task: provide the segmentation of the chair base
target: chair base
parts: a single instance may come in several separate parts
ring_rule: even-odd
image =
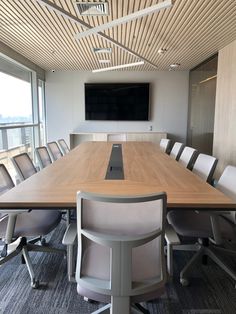
[[[39,287],[40,286],[40,282],[36,279],[31,260],[29,255],[29,251],[45,252],[56,253],[61,253],[65,254],[66,252],[65,250],[47,247],[30,243],[27,243],[27,239],[23,237],[18,239],[12,243],[8,245],[7,255],[4,257],[0,259],[0,266],[8,261],[12,258],[19,254],[22,254],[24,260],[28,270],[30,276],[31,282],[31,287],[35,289]]]
[[[180,273],[180,280],[181,284],[185,286],[189,284],[188,276],[191,271],[192,267],[204,256],[206,256],[210,258],[222,269],[236,282],[236,273],[228,266],[225,263],[217,253],[217,251],[222,252],[225,254],[228,254],[236,257],[236,251],[219,247],[213,245],[207,246],[199,245],[198,243],[198,247],[197,251],[191,259],[185,266]],[[197,246],[195,246],[194,251],[196,251]]]
[[[121,302],[120,304],[116,304],[117,306],[110,304],[108,304],[101,308],[91,313],[94,314],[122,314],[120,313],[125,314],[149,314],[150,312],[144,308],[139,304],[134,304],[134,305],[130,307],[130,305],[126,306]],[[121,299],[123,298],[119,298],[117,299]]]

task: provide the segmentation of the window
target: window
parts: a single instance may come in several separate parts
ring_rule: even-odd
[[[36,73],[5,58],[0,56],[0,84],[1,88],[0,99],[0,163],[4,163],[14,179],[16,173],[10,159],[13,156],[26,151],[34,160],[34,148],[39,145],[45,142],[45,127],[44,92],[44,82],[36,79]]]

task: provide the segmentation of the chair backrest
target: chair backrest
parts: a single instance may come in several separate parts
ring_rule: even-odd
[[[185,147],[183,151],[180,156],[179,161],[182,165],[189,169],[192,169],[194,163],[197,157],[197,153],[198,154],[196,149],[189,147]]]
[[[12,157],[11,159],[19,176],[22,181],[26,179],[36,173],[37,173],[37,171],[31,159],[27,153],[22,153]]]
[[[1,195],[9,190],[15,186],[13,181],[9,173],[4,164],[0,164],[0,195]],[[4,216],[5,217],[7,216],[5,212],[2,212],[2,210],[0,210],[0,218],[1,222]]]
[[[234,166],[227,166],[224,171],[219,180],[216,186],[216,188],[231,198],[231,199],[236,200],[236,167]],[[230,215],[225,215],[226,218],[231,220],[235,225],[236,223],[236,212],[232,210]]]
[[[47,146],[50,154],[53,160],[55,161],[63,156],[63,155],[58,145],[54,140],[53,142],[51,142],[47,143]]]
[[[0,195],[14,187],[14,185],[13,181],[4,164],[0,164]]]
[[[51,164],[52,162],[52,161],[46,146],[40,146],[42,147],[37,147],[35,150],[36,154],[40,167],[40,169],[42,169]]]
[[[173,146],[170,153],[170,157],[175,158],[173,159],[179,160],[179,158],[184,148],[184,144],[179,142],[176,142]]]
[[[107,141],[126,141],[126,134],[120,133],[122,134],[107,134]]]
[[[158,284],[164,285],[166,278],[165,260],[163,252],[164,238],[164,229],[166,202],[166,194],[162,193],[154,195],[140,196],[125,196],[127,197],[100,195],[89,193],[78,192],[77,197],[77,225],[79,246],[76,273],[77,288],[79,293],[83,294],[83,289],[88,289],[101,294],[113,295],[122,290],[127,295],[138,295],[155,290]],[[134,290],[132,286],[132,281],[140,282],[139,283]],[[99,285],[98,282],[111,282],[105,286]],[[149,284],[144,288],[143,283],[149,280]],[[143,240],[148,238],[151,233],[153,237],[147,241]],[[117,252],[117,243],[121,243]],[[90,278],[89,283],[85,278]],[[92,238],[87,234],[93,234]],[[153,236],[158,231],[158,235]],[[92,296],[95,300],[97,296]]]
[[[202,178],[202,179],[211,184],[212,182],[213,176],[218,160],[214,157],[209,155],[203,154],[199,154],[194,164],[192,171],[193,172]]]
[[[161,139],[160,144],[160,148],[163,152],[168,153],[169,153],[171,141],[170,139]]]
[[[59,147],[60,145],[61,151],[62,151],[64,155],[68,153],[69,153],[70,150],[67,144],[64,139],[59,139],[58,141]]]

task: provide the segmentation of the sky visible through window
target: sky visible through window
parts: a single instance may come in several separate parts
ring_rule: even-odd
[[[32,110],[31,89],[31,83],[6,74],[0,71],[0,123],[25,122],[32,122]]]

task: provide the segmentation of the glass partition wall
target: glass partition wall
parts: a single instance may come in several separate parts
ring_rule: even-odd
[[[14,179],[16,174],[10,158],[15,155],[20,153],[27,152],[34,160],[34,148],[45,143],[45,129],[44,90],[44,82],[37,79],[36,73],[12,61],[7,59],[3,56],[0,56],[0,141],[0,163],[4,163]]]
[[[214,123],[215,105],[216,88],[217,72],[217,65],[218,57],[219,56],[215,55],[190,71],[189,86],[189,108],[188,131],[187,144],[197,149],[200,153],[212,154],[213,142]]]

